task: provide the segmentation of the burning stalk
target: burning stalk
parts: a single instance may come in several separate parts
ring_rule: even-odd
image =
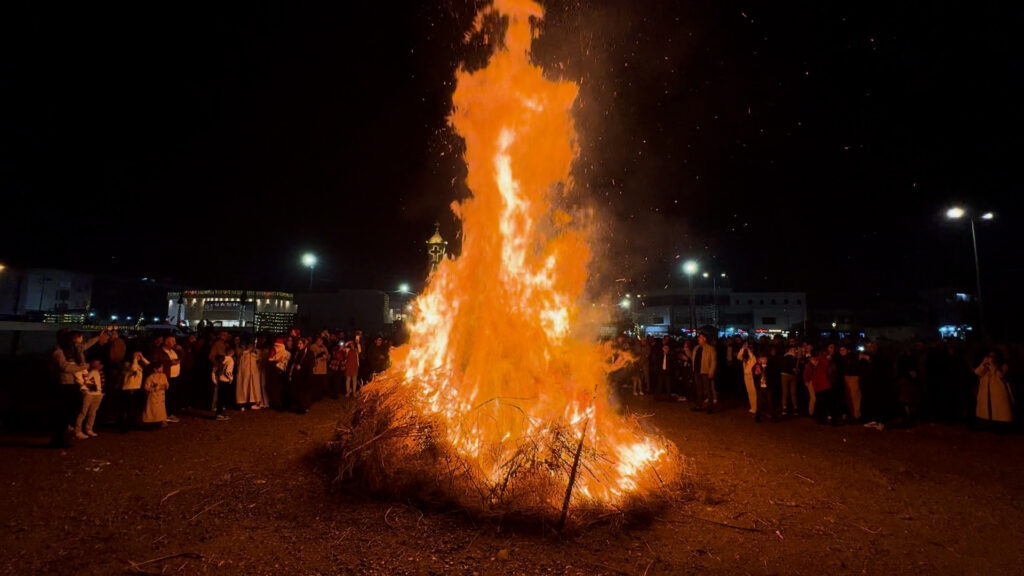
[[[562,507],[561,514],[558,524],[559,530],[564,526],[567,515],[573,487],[575,482],[583,446],[586,436],[586,431],[589,424],[589,417],[584,423],[583,429],[575,455]]]

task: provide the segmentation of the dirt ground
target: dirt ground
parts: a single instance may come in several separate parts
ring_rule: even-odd
[[[186,416],[161,431],[120,433],[108,430],[65,451],[44,448],[44,437],[0,436],[0,574],[295,574],[299,575],[562,574],[583,575],[758,574],[1024,574],[1024,482],[1024,438],[939,425],[880,431],[857,426],[821,427],[805,417],[779,423],[754,423],[742,408],[732,407],[713,415],[690,411],[688,404],[629,398],[629,404],[678,444],[691,469],[681,502],[644,525],[594,525],[562,535],[551,530],[476,521],[457,511],[425,513],[406,503],[367,500],[332,492],[312,452],[330,436],[343,400],[323,400],[306,416],[265,411],[237,413],[227,423]]]

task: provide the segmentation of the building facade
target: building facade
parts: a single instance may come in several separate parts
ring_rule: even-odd
[[[178,292],[167,292],[168,318],[180,325],[195,328],[205,325],[216,327],[235,327],[252,328],[257,332],[285,332],[293,326],[298,309],[292,294],[283,292],[228,290],[186,290]]]
[[[84,274],[72,271],[53,269],[4,267],[0,272],[0,315],[11,317],[23,317],[32,316],[36,321],[46,316],[74,317],[80,321],[88,312],[91,306],[94,276],[90,274]]]
[[[639,296],[621,302],[632,322],[641,333],[653,335],[691,335],[700,330],[716,330],[720,336],[730,336],[734,334],[780,334],[801,333],[806,330],[807,311],[806,294],[801,292],[735,292],[727,288],[712,290],[702,288],[692,290],[682,289],[661,291]]]

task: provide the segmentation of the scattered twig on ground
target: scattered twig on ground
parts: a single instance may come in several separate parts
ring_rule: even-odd
[[[588,562],[589,565],[594,566],[600,567],[604,569],[628,576],[633,576],[633,573],[611,566],[602,563],[596,562]]]
[[[651,561],[646,568],[643,574],[643,576],[647,576],[648,572],[653,565],[655,563],[657,559],[656,558],[651,560]]]
[[[794,477],[795,476],[802,479],[807,481],[810,483],[815,483],[815,481],[809,478],[797,473],[794,473]]]
[[[175,495],[181,492],[190,488],[194,487],[193,485],[189,485],[175,490],[169,493],[162,498],[159,503],[162,505],[166,500]]]
[[[223,500],[220,500],[208,506],[192,517],[187,521],[189,522],[193,521],[199,516],[209,510],[223,502]]]
[[[157,572],[152,572],[142,569],[143,566],[160,562],[180,557],[184,557],[194,559],[201,559],[202,555],[191,552],[182,552],[165,556],[140,562],[135,562],[130,560],[126,560],[130,566],[126,569],[137,574],[147,574],[145,575],[161,574]]]
[[[392,528],[396,528],[388,519],[388,517],[393,508],[389,507],[385,513],[384,518],[384,520],[385,524]]]
[[[799,507],[801,506],[797,503],[789,501],[783,501],[769,500],[770,503],[780,506],[793,507]]]
[[[764,533],[764,531],[758,528],[751,528],[733,525],[685,513],[679,513],[682,515],[697,520],[741,531]],[[656,519],[667,523],[678,523],[680,522],[656,517]]]
[[[865,532],[871,534],[878,534],[882,532],[882,529],[880,528],[876,530],[872,530],[862,525],[858,524],[853,524],[863,530]]]
[[[943,548],[955,555],[957,558],[961,557],[961,555],[952,548],[948,546],[935,541],[929,541],[929,543]]]

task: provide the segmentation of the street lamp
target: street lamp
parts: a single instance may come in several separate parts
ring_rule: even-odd
[[[410,292],[410,288],[409,284],[405,283],[401,283],[399,287],[398,291],[402,293],[408,293]]]
[[[693,281],[693,277],[698,271],[699,266],[696,260],[689,260],[683,263],[683,270],[687,277],[689,289],[689,296],[688,300],[689,304],[690,320],[690,325],[689,327],[691,330],[695,328],[695,311],[694,302]]]
[[[716,328],[719,326],[719,306],[717,298],[717,282],[718,278],[727,278],[727,274],[723,272],[716,276],[705,271],[702,275],[705,278],[711,278],[713,285],[713,321]]]
[[[315,266],[317,262],[317,258],[314,254],[310,253],[305,253],[302,257],[302,263],[310,269],[309,292],[312,293],[313,281],[313,275]]]
[[[976,287],[979,312],[979,325],[984,335],[985,331],[984,312],[981,287],[980,270],[975,225],[975,215],[966,213],[968,212],[960,207],[952,207],[946,211],[946,218],[954,220],[965,217],[969,218],[976,276]],[[991,211],[980,215],[980,219],[986,220],[990,220],[994,219],[994,215]]]

